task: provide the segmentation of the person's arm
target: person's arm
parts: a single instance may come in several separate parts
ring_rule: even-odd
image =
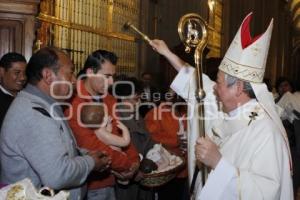
[[[116,171],[122,171],[126,170],[131,167],[132,163],[132,162],[129,157],[121,152],[116,151],[112,149],[107,145],[100,141],[94,133],[93,130],[83,127],[78,124],[77,118],[77,114],[78,106],[81,102],[76,98],[72,100],[72,105],[73,111],[74,113],[69,121],[69,124],[71,128],[76,139],[78,145],[82,148],[84,148],[90,151],[101,151],[106,153],[111,159],[111,168]],[[68,109],[64,112],[68,113]]]
[[[170,51],[170,50],[167,45],[166,45],[164,41],[155,39],[153,40],[151,40],[150,44],[154,50],[165,57],[177,71],[181,71],[179,70],[182,69],[186,63],[177,56],[177,55]]]
[[[195,99],[194,95],[189,95],[190,92],[196,90],[195,78],[194,73],[195,69],[190,66],[176,55],[172,52],[170,50],[163,40],[151,40],[150,44],[153,48],[156,51],[165,57],[170,63],[178,72],[178,73],[171,85],[171,88],[179,95],[183,98],[190,102],[192,97],[192,99]],[[206,88],[211,91],[214,84],[214,82],[209,79],[206,75],[203,75],[204,91]]]
[[[42,184],[57,190],[73,187],[77,187],[85,182],[88,174],[94,169],[95,163],[92,157],[88,155],[82,156],[77,156],[73,157],[69,155],[68,146],[68,141],[64,141],[61,134],[67,134],[63,132],[55,121],[51,118],[42,115],[38,113],[35,113],[36,117],[33,118],[39,119],[39,122],[23,122],[25,127],[27,127],[26,134],[21,134],[17,141],[17,144],[24,157],[33,169],[38,175],[41,180]],[[69,145],[73,145],[70,142]]]
[[[194,68],[184,61],[171,51],[163,40],[159,40],[155,39],[151,40],[150,44],[154,50],[165,57],[170,63],[178,72],[178,74],[174,80],[171,85],[171,88],[179,95],[183,98],[186,99],[190,98],[194,98],[194,95],[188,97],[188,93],[192,91],[195,91],[195,77],[193,76],[194,72]],[[213,93],[213,92],[212,88],[215,83],[209,79],[208,75],[203,74],[203,81],[204,89],[206,93]],[[194,84],[189,84],[192,83]]]
[[[139,157],[136,149],[132,143],[130,142],[128,146],[121,149],[123,150],[123,151],[126,155],[130,166],[126,168],[128,173],[129,175],[127,176],[127,174],[124,176],[129,177],[133,172],[134,172],[136,168],[139,168],[136,166],[139,166]],[[116,102],[116,100],[113,96],[109,95],[105,98],[104,97],[104,102],[108,107],[109,114],[112,118],[113,129],[112,133],[120,135],[119,132],[119,131],[116,125],[117,118],[116,117],[118,116],[117,113],[112,113],[115,111],[114,106]]]
[[[120,130],[122,130],[122,136],[118,136],[113,134],[112,133],[107,131],[104,127],[100,127],[99,129],[95,130],[95,133],[99,139],[103,142],[108,145],[119,147],[125,147],[129,145],[130,141],[130,135],[128,130],[126,126],[119,121],[117,121],[117,125]]]

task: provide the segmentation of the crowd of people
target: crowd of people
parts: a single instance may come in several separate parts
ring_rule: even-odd
[[[124,75],[114,76],[118,57],[112,52],[101,50],[95,51],[87,58],[83,68],[76,78],[74,74],[74,67],[68,55],[59,49],[46,47],[38,51],[32,56],[27,64],[25,59],[22,55],[15,53],[8,53],[1,58],[1,101],[5,99],[5,104],[1,104],[1,123],[3,122],[1,129],[1,184],[11,184],[26,178],[30,179],[35,187],[47,186],[57,191],[66,190],[70,192],[70,199],[154,199],[156,190],[139,185],[139,181],[144,176],[139,167],[141,158],[146,156],[147,152],[157,143],[163,143],[166,141],[155,141],[151,136],[143,117],[145,111],[139,107],[143,93],[143,83],[138,79]],[[167,136],[173,139],[173,149],[180,149],[175,129]],[[144,99],[150,104],[150,100]]]
[[[294,193],[300,185],[297,176],[299,176],[300,135],[300,97],[299,92],[288,79],[281,77],[276,83],[277,96],[271,93],[263,82],[266,61],[272,31],[273,21],[264,33],[254,40],[249,33],[250,14],[244,20],[238,32],[220,64],[216,82],[212,81],[203,73],[203,79],[206,96],[203,102],[205,110],[205,137],[198,137],[199,131],[198,101],[195,95],[195,82],[194,69],[169,50],[168,46],[161,40],[151,40],[150,44],[154,50],[166,58],[178,72],[169,91],[157,98],[158,88],[153,86],[151,73],[142,73],[141,80],[125,75],[116,75],[117,55],[112,52],[100,49],[93,52],[87,57],[83,67],[75,78],[74,66],[69,56],[58,48],[46,47],[34,53],[27,63],[24,57],[17,53],[7,53],[0,60],[0,166],[0,183],[7,185],[28,178],[37,189],[46,186],[56,191],[69,191],[70,199],[105,200],[158,200],[171,199],[186,200],[192,197],[199,200],[230,199],[294,199]],[[168,152],[185,160],[185,166],[178,171],[175,178],[161,186],[153,188],[139,184],[146,174],[140,164],[147,159],[147,153],[160,143]],[[211,170],[203,186],[203,176],[194,172],[203,169],[203,165]],[[253,44],[260,46],[260,56],[251,53]],[[195,181],[195,188],[189,191],[189,185]],[[292,182],[292,170],[295,174]]]

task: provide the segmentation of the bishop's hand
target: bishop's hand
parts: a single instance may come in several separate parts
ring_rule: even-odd
[[[195,149],[195,153],[197,161],[199,161],[212,168],[213,170],[216,167],[222,156],[219,150],[217,145],[208,137],[201,137],[197,139]]]
[[[151,40],[149,44],[152,46],[153,50],[157,51],[160,54],[165,56],[170,53],[170,51],[167,45],[166,44],[163,40],[153,39],[155,40]]]

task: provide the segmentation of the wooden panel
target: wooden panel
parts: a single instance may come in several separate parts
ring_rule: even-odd
[[[0,2],[0,12],[14,13],[31,14],[35,14],[37,12],[37,8],[36,5],[32,4],[23,4],[19,2],[8,1],[11,3],[5,2]]]
[[[12,47],[12,46],[9,41],[11,40],[9,40],[10,30],[7,28],[0,28],[0,41],[1,45],[0,50],[0,57],[1,57],[6,53],[10,51],[11,51]]]
[[[39,0],[0,0],[0,56],[7,52],[11,51],[15,51],[24,55],[28,61],[32,54],[33,43],[35,39],[35,16],[38,10],[37,5],[39,4]]]
[[[5,53],[10,52],[15,52],[22,53],[22,43],[23,27],[23,23],[19,21],[14,20],[0,19],[0,57],[2,57]]]

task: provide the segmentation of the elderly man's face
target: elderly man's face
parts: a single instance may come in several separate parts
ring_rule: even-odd
[[[219,71],[217,75],[217,78],[216,83],[214,87],[214,91],[218,101],[222,103],[223,108],[224,112],[230,112],[232,109],[234,102],[235,102],[234,99],[236,95],[237,90],[235,85],[231,86],[228,87],[225,78],[225,73],[221,71]]]

